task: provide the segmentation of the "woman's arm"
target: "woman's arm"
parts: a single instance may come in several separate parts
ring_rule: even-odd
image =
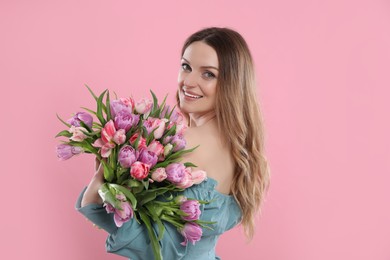
[[[103,202],[101,198],[98,193],[98,191],[100,187],[104,182],[103,171],[103,167],[99,160],[96,157],[95,162],[95,173],[90,182],[83,196],[81,203],[81,207],[83,207],[89,204],[103,204]]]
[[[103,202],[101,198],[98,193],[98,190],[104,182],[103,171],[103,166],[97,158],[95,161],[95,173],[91,180],[89,184],[81,193],[76,203],[76,209],[88,219],[96,225],[106,231],[110,234],[116,233],[117,228],[113,220],[113,214],[108,214],[103,206]]]

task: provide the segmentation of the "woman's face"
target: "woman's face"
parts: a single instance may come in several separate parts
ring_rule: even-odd
[[[180,108],[185,112],[193,115],[200,116],[207,113],[213,112],[215,108],[218,71],[218,56],[214,49],[205,43],[200,41],[196,41],[189,45],[186,49],[181,60],[181,67],[178,78]]]

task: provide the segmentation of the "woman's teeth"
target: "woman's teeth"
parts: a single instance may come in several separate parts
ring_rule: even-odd
[[[197,99],[202,98],[202,96],[193,95],[188,93],[184,91],[184,95],[192,98],[196,98]]]

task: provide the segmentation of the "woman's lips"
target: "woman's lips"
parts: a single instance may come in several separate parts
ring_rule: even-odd
[[[183,92],[185,96],[191,98],[195,99],[199,99],[203,97],[203,96],[197,94],[190,91],[187,91],[183,89]]]

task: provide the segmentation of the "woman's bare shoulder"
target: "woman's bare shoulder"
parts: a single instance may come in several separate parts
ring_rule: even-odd
[[[204,129],[196,128],[188,128],[185,134],[185,138],[187,143],[187,149],[200,145],[193,152],[186,155],[185,160],[192,162],[199,167],[198,168],[206,171],[208,176],[218,181],[217,191],[228,194],[230,191],[230,186],[233,175],[234,165],[229,146],[224,143],[221,136],[217,133],[213,131],[204,131]]]

